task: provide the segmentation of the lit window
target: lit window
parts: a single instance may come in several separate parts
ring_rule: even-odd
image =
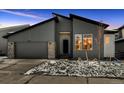
[[[110,42],[110,38],[107,34],[105,37],[105,44],[109,44]]]
[[[76,50],[82,50],[82,34],[75,34],[75,46]]]
[[[83,37],[83,49],[88,50],[92,50],[93,48],[93,38],[92,34],[84,34]]]

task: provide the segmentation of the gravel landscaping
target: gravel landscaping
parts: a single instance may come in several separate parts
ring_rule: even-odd
[[[29,70],[25,73],[23,74],[28,75],[36,74],[51,75],[56,75],[71,76],[75,76],[92,77],[119,77],[124,78],[124,64],[122,63],[120,63],[116,61],[101,61],[99,65],[98,61],[88,61],[76,60],[78,61],[70,60],[41,60],[42,62],[41,64]]]

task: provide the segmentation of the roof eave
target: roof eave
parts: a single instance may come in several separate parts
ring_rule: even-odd
[[[124,28],[124,25],[122,25],[122,26],[117,29],[119,30]]]
[[[118,31],[112,30],[104,30],[104,34],[113,34],[118,33]]]

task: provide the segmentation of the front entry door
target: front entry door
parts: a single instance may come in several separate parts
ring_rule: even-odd
[[[68,40],[63,40],[63,54],[68,54],[68,44],[69,44]]]

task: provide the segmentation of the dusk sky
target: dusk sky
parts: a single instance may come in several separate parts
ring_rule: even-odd
[[[98,9],[94,10],[96,9],[73,9],[75,10],[71,9],[57,9],[59,10],[50,9],[44,10],[46,9],[11,9],[7,10],[3,9],[0,9],[0,25],[1,27],[6,26],[15,25],[28,24],[32,25],[47,19],[52,17],[52,14],[51,13],[53,12],[61,14],[67,16],[69,15],[69,13],[75,14],[80,16],[88,18],[93,20],[100,21],[102,20],[102,22],[111,25],[107,28],[110,29],[115,29],[123,25],[124,23],[124,9],[120,10],[113,10],[103,9],[105,10]]]

